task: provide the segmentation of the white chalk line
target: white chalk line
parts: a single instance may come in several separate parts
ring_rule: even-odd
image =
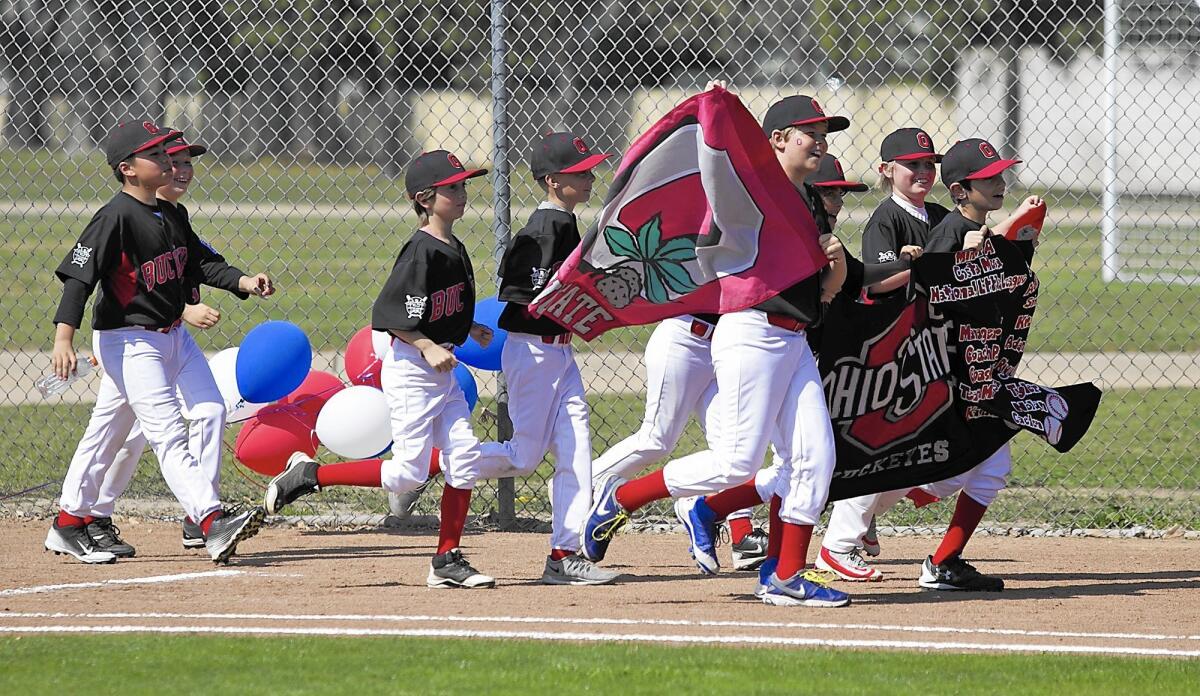
[[[96,588],[115,585],[156,584],[185,581],[215,577],[242,575],[244,571],[224,569],[202,572],[198,572],[135,578],[111,579],[102,581],[46,585],[0,590],[0,596],[12,596],[45,593],[67,590]]]
[[[1069,654],[1090,654],[1174,657],[1200,657],[1200,651],[1108,646],[1071,646],[1043,644],[1019,644],[798,638],[755,636],[706,636],[659,634],[623,634],[533,631],[490,631],[434,629],[383,629],[316,627],[218,626],[78,625],[51,625],[47,626],[0,626],[0,633],[135,633],[269,635],[382,637],[422,637],[488,639],[515,639],[564,642],[632,642],[696,644],[748,644],[772,646],[927,650],[934,651],[1025,652]]]
[[[987,635],[1038,637],[1162,641],[1200,641],[1200,635],[1060,631],[962,627],[843,623],[773,622],[697,620],[490,616],[462,616],[349,614],[194,613],[158,612],[113,612],[91,613],[37,612],[6,612],[0,615],[0,620],[18,618],[82,619],[165,619],[245,621],[254,620],[310,622],[403,622],[426,623],[435,621],[461,623],[539,624],[696,627],[793,629],[849,631],[854,630],[942,634]]]

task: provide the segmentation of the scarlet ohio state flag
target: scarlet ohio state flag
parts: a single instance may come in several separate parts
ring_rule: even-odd
[[[533,313],[547,316],[587,341],[612,328],[649,323],[688,313],[729,313],[755,305],[819,271],[827,262],[818,244],[818,230],[800,194],[781,169],[758,123],[736,96],[719,87],[683,101],[635,142],[623,158],[599,218],[530,307]]]

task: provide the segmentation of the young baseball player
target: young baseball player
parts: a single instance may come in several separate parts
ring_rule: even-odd
[[[714,493],[750,481],[761,467],[772,433],[777,432],[777,451],[782,460],[776,496],[772,500],[772,530],[767,560],[773,570],[763,601],[770,604],[837,607],[849,604],[849,595],[825,586],[816,575],[803,570],[811,530],[824,506],[834,462],[833,435],[816,365],[804,335],[806,326],[820,319],[821,303],[833,300],[847,279],[847,259],[839,241],[830,233],[820,197],[804,180],[818,169],[828,133],[849,127],[846,117],[828,117],[813,98],[795,95],[773,104],[762,123],[785,173],[799,189],[822,234],[822,244],[831,263],[830,268],[791,287],[754,308],[722,315],[713,334],[712,355],[718,388],[715,402],[720,414],[714,448],[669,462],[662,470],[625,483],[615,476],[604,481],[585,526],[584,547],[589,558],[602,559],[614,532],[628,521],[630,513],[654,500]],[[685,522],[699,566],[718,566],[712,552],[715,519],[696,504]]]
[[[97,212],[56,272],[64,285],[62,302],[55,316],[56,334],[52,358],[56,373],[64,378],[75,369],[74,332],[81,322],[87,297],[99,286],[93,321],[93,349],[106,373],[92,416],[65,477],[59,514],[48,533],[45,548],[90,563],[114,562],[116,555],[99,549],[86,529],[88,516],[94,517],[97,494],[112,464],[112,453],[121,446],[136,419],[159,460],[164,479],[191,518],[199,521],[212,561],[226,562],[240,542],[256,534],[264,515],[261,507],[226,515],[206,472],[218,468],[226,409],[203,354],[179,321],[185,302],[202,280],[203,245],[192,231],[158,201],[156,191],[170,182],[172,170],[165,144],[181,135],[145,120],[119,123],[109,135],[105,148],[107,160],[123,189]],[[210,434],[199,458],[191,451],[180,402],[186,404],[195,426]],[[241,290],[265,294],[270,291],[270,280],[264,276],[242,276]],[[211,457],[217,464],[201,464]]]
[[[918,584],[925,589],[971,591],[1002,591],[1004,584],[1001,578],[983,575],[960,556],[993,499],[1005,485],[1012,464],[1010,446],[1006,444],[985,461],[960,476],[924,486],[925,490],[939,498],[960,493],[946,534],[935,552],[925,560]],[[993,146],[985,140],[974,138],[958,142],[947,151],[942,161],[941,178],[955,204],[955,208],[930,230],[925,246],[925,253],[951,252],[977,247],[992,232],[986,225],[987,215],[1003,206],[1005,187],[1003,172],[1021,161],[1001,158]],[[996,227],[1002,234],[1017,217],[1042,201],[1034,195],[1024,200],[1016,213]],[[903,492],[881,493],[873,514],[880,514],[897,501]]]
[[[484,169],[466,170],[456,156],[442,149],[421,154],[407,170],[404,185],[422,224],[401,249],[391,273],[375,303],[371,321],[375,354],[382,357],[381,382],[390,408],[394,441],[391,458],[320,465],[301,451],[293,454],[285,470],[268,483],[265,509],[274,513],[306,494],[337,485],[383,488],[396,494],[414,490],[427,481],[432,451],[436,447],[441,451],[445,481],[441,503],[439,544],[426,580],[430,588],[491,588],[496,581],[472,567],[459,548],[473,486],[480,470],[512,467],[509,461],[490,462],[473,433],[465,397],[451,371],[458,364],[452,351],[470,336],[486,347],[492,339],[492,329],[474,322],[475,280],[467,250],[453,234],[453,223],[464,215],[467,199],[465,180],[486,174]]]
[[[87,518],[87,531],[99,548],[121,557],[133,557],[135,548],[120,538],[120,531],[112,522],[111,518],[116,501],[129,485],[146,445],[146,439],[139,425],[134,422],[124,444],[116,454],[101,486],[91,514]],[[172,167],[172,175],[168,184],[158,189],[156,195],[163,209],[178,212],[181,223],[190,226],[187,210],[179,201],[186,193],[194,178],[192,158],[208,152],[205,146],[188,142],[181,136],[165,144]],[[244,272],[232,266],[208,244],[202,240],[204,255],[200,262],[205,283],[232,292],[243,300],[250,295],[240,289]],[[215,493],[219,496],[220,458],[212,456],[214,445],[210,439],[222,436],[198,426],[189,429],[189,447],[194,457],[204,466]],[[197,286],[181,314],[185,324],[201,329],[212,328],[220,319],[219,311],[199,301],[199,290]],[[182,525],[184,549],[204,548],[204,536],[199,526],[186,513]],[[99,391],[112,390],[111,379],[105,374]],[[270,296],[276,287],[264,273],[267,282],[266,291],[259,296]],[[181,402],[181,410],[186,419],[193,421],[187,403]],[[118,429],[109,429],[108,433],[115,438],[120,436]],[[129,411],[121,418],[122,422],[129,422]],[[106,443],[99,451],[107,451],[112,444]]]
[[[863,258],[868,263],[886,263],[895,261],[905,254],[915,258],[921,254],[931,226],[939,224],[949,211],[935,203],[925,201],[936,179],[936,163],[942,160],[929,133],[919,128],[901,128],[887,135],[881,144],[879,165],[880,187],[890,194],[874,211],[863,232]],[[850,581],[877,581],[883,578],[883,572],[866,562],[861,553],[877,557],[880,551],[873,512],[884,498],[891,499],[892,493],[865,496],[839,501],[832,506],[829,525],[815,563],[817,567]],[[869,287],[868,294],[877,301],[905,302],[910,271],[905,270]],[[897,494],[912,498],[918,508],[936,501],[936,498],[919,487]]]
[[[591,502],[591,458],[589,414],[582,381],[571,344],[571,334],[553,320],[531,315],[527,307],[580,242],[574,208],[590,199],[594,178],[592,169],[611,155],[593,152],[581,138],[566,132],[551,132],[535,141],[530,164],[533,176],[545,193],[545,200],[540,203],[527,224],[511,240],[501,263],[498,298],[508,302],[497,323],[509,333],[502,352],[502,365],[507,384],[513,435],[504,445],[511,470],[481,472],[489,478],[533,474],[548,449],[554,457],[555,471],[549,486],[553,518],[550,554],[546,560],[541,583],[561,585],[591,585],[612,583],[619,574],[599,568],[578,553],[583,523]]]

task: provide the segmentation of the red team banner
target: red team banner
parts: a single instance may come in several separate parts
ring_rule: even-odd
[[[753,306],[819,271],[827,262],[817,242],[818,231],[799,192],[782,171],[759,124],[735,95],[719,87],[683,101],[634,143],[623,158],[598,220],[529,308],[533,313],[547,316],[588,341],[613,328],[650,323],[681,314],[733,312]]]

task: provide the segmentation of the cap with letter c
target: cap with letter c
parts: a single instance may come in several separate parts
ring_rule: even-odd
[[[486,174],[488,169],[466,169],[458,157],[446,150],[434,150],[420,155],[410,164],[405,176],[406,193],[411,198],[421,191],[429,188],[448,185]]]

